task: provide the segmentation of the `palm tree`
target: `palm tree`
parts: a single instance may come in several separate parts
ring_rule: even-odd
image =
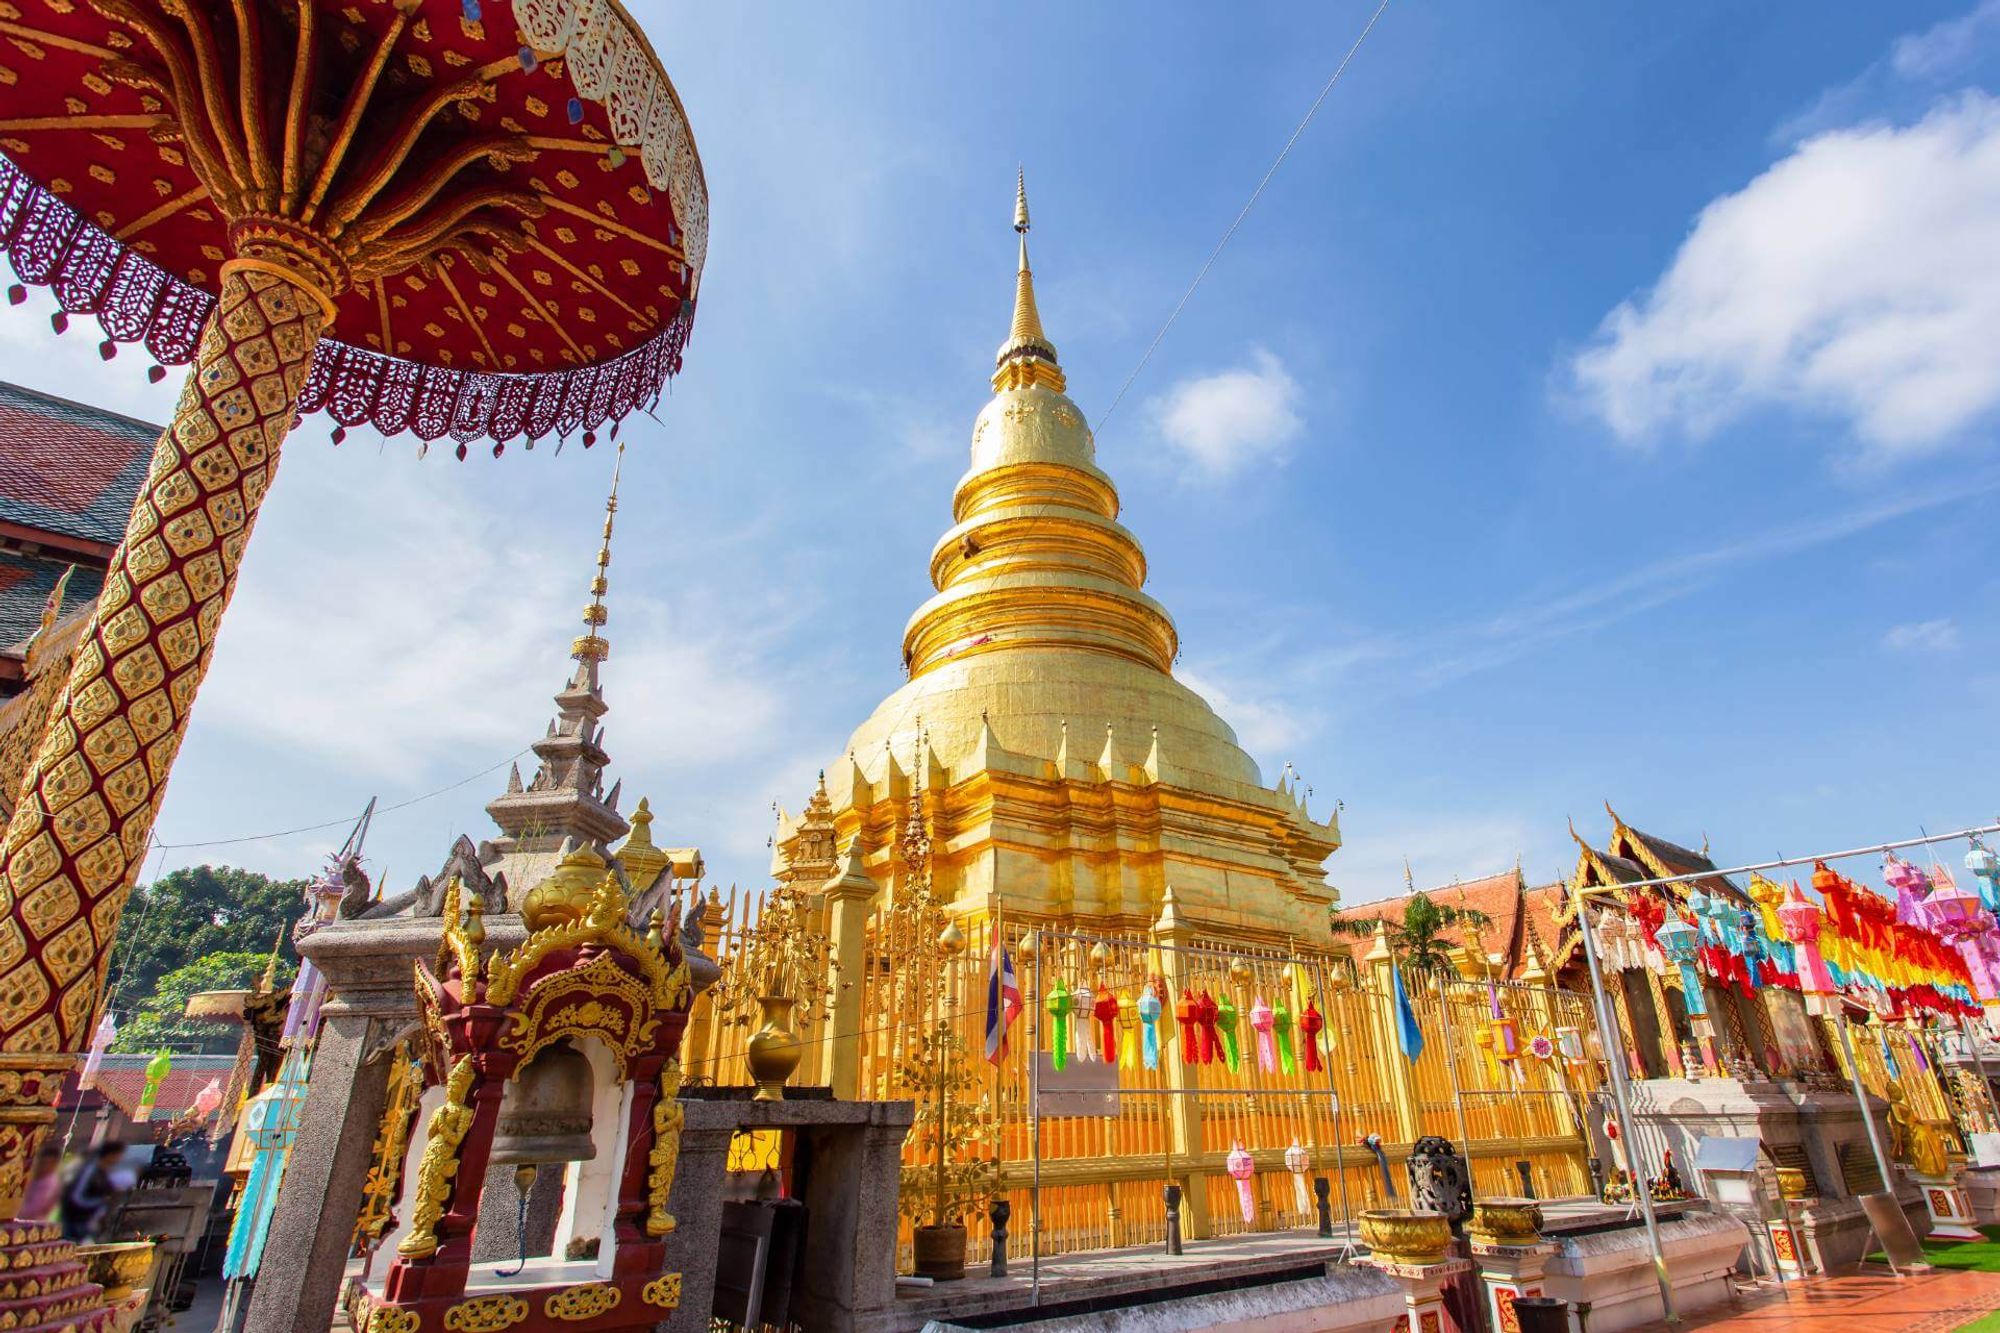
[[[1344,917],[1336,910],[1329,919],[1329,929],[1334,936],[1371,937],[1379,924],[1386,924],[1391,949],[1403,968],[1450,969],[1452,944],[1441,936],[1444,929],[1458,927],[1482,928],[1491,922],[1488,914],[1466,907],[1439,906],[1423,893],[1413,893],[1407,898],[1401,923],[1374,917]]]

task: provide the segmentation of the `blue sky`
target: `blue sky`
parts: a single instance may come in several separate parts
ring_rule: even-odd
[[[1234,724],[1270,780],[1291,760],[1350,840],[1327,869],[1351,901],[1395,891],[1406,854],[1421,883],[1524,865],[1542,879],[1573,863],[1564,819],[1601,833],[1607,797],[1635,824],[1741,862],[1991,819],[2000,539],[2000,4],[1394,5],[1114,416],[1100,419],[1156,329],[1374,6],[1193,6],[957,6],[703,6],[634,3],[687,103],[712,192],[713,241],[688,368],[653,420],[633,425],[611,586],[608,743],[628,794],[650,794],[664,840],[702,845],[719,880],[760,883],[774,799],[795,809],[851,730],[897,682],[901,625],[918,602],[1011,301],[1013,169],[1027,164],[1041,309],[1185,644],[1181,670]],[[612,457],[603,447],[453,459],[355,433],[336,450],[313,419],[290,443],[157,830],[167,844],[235,838],[346,817],[374,793],[393,803],[497,765],[540,733],[575,630]],[[42,297],[0,322],[9,377],[160,419],[172,405],[132,357],[98,363],[90,332],[50,339]],[[482,836],[505,769],[378,821],[369,850],[394,884],[434,869],[457,831]],[[336,829],[166,853],[297,875],[341,839]]]

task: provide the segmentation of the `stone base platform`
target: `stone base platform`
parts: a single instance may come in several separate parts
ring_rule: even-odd
[[[1567,1301],[1574,1307],[1589,1305],[1588,1326],[1592,1333],[1615,1333],[1660,1319],[1663,1315],[1654,1262],[1644,1225],[1620,1225],[1612,1229],[1573,1230],[1545,1235],[1556,1246],[1546,1265],[1542,1282],[1546,1295]],[[1727,1301],[1731,1294],[1730,1279],[1750,1235],[1741,1221],[1720,1213],[1689,1211],[1659,1221],[1676,1313],[1683,1316]]]
[[[1171,1257],[1158,1245],[1086,1252],[1042,1260],[1039,1307],[1034,1304],[1028,1257],[1011,1253],[1008,1278],[974,1277],[924,1288],[902,1288],[886,1333],[914,1333],[972,1327],[1044,1330],[1090,1329],[1167,1330],[1214,1328],[1277,1333],[1389,1327],[1405,1308],[1401,1289],[1393,1280],[1370,1270],[1334,1263],[1342,1242],[1319,1237],[1312,1229],[1222,1239],[1187,1242],[1185,1254]]]

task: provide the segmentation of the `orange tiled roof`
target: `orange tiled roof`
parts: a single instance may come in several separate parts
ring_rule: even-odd
[[[1538,912],[1553,912],[1553,906],[1542,907],[1558,884],[1528,890],[1518,866],[1498,873],[1420,891],[1436,905],[1477,911],[1488,917],[1488,924],[1476,928],[1453,926],[1442,929],[1440,937],[1455,946],[1469,945],[1483,957],[1498,952],[1506,959],[1505,976],[1517,975],[1524,961],[1525,929]],[[1341,916],[1348,920],[1387,920],[1400,923],[1411,895],[1407,894],[1345,909]],[[1537,925],[1543,946],[1553,945],[1554,930]]]

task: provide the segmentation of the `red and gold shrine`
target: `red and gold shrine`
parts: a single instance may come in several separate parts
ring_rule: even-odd
[[[424,1094],[415,1111],[425,1127],[402,1174],[391,1265],[363,1283],[350,1304],[357,1329],[380,1333],[462,1328],[595,1331],[652,1327],[679,1303],[680,1275],[664,1272],[664,1237],[676,1227],[667,1205],[677,1164],[681,1127],[679,1050],[694,992],[676,934],[657,911],[643,934],[626,919],[630,908],[615,875],[605,875],[588,892],[532,893],[523,913],[532,934],[511,952],[487,954],[480,899],[460,905],[456,882],[447,891],[444,934],[435,968],[417,964],[416,981],[425,1035]],[[493,1167],[514,1161],[524,1219],[529,1191],[541,1171],[562,1170],[561,1218],[550,1254],[508,1262],[475,1262],[472,1249]]]

